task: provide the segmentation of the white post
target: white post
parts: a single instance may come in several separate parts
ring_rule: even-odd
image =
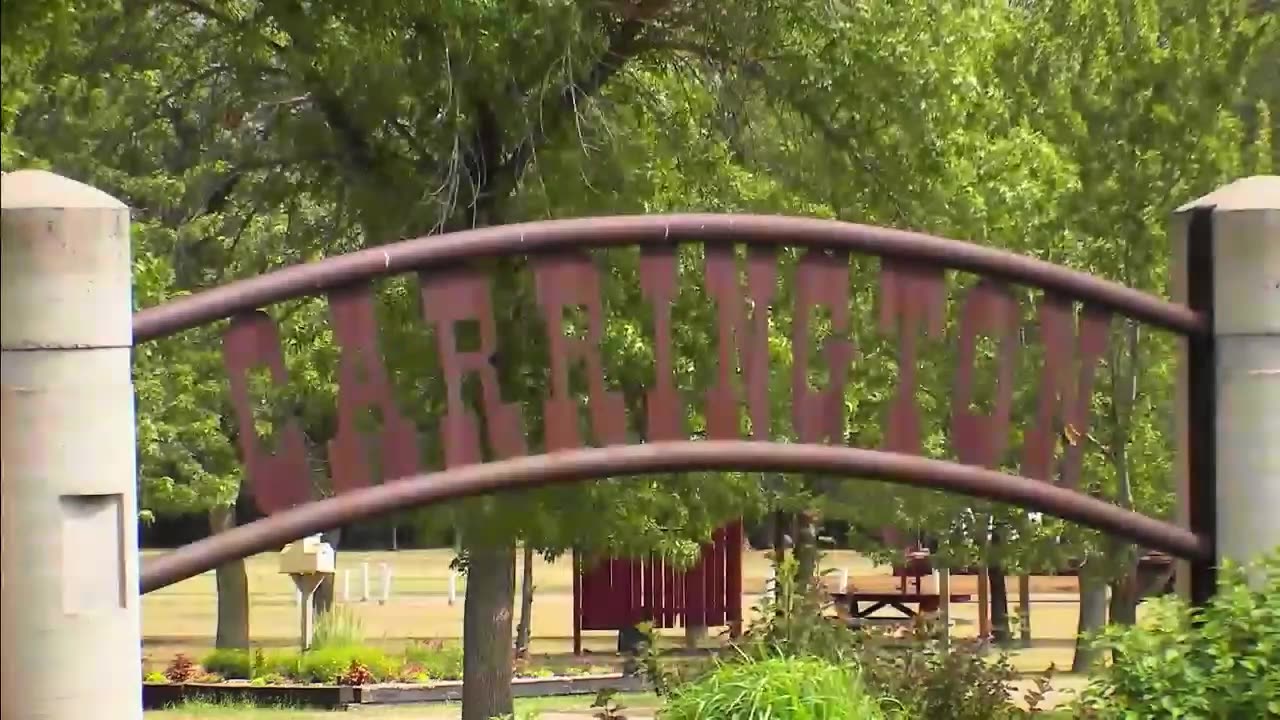
[[[311,650],[314,638],[315,607],[314,598],[315,591],[324,580],[325,574],[321,573],[300,573],[290,575],[296,586],[299,610],[299,647],[303,652]]]
[[[370,599],[370,582],[369,565],[368,561],[362,561],[361,566],[361,575],[362,587],[361,602],[368,602]]]
[[[343,603],[348,603],[350,600],[350,585],[351,573],[350,569],[344,569],[342,577],[343,577],[342,592],[342,599]]]
[[[941,637],[943,650],[948,652],[950,644],[951,610],[950,595],[950,576],[949,569],[943,568],[936,572],[937,583],[936,587],[939,595],[939,620],[942,633]]]
[[[142,719],[134,406],[131,376],[132,304],[129,211],[121,202],[91,187],[41,170],[6,173],[0,181],[0,309],[3,319],[0,334],[0,464],[4,469],[0,488],[0,622],[0,716],[8,720],[67,720],[109,714],[127,720]]]
[[[392,575],[392,567],[387,563],[383,562],[381,565],[382,586],[381,591],[381,603],[386,604],[390,599]]]
[[[837,592],[844,593],[848,591],[848,572],[847,568],[840,568],[838,578]]]
[[[1173,224],[1175,293],[1186,299],[1190,289],[1186,284],[1186,255],[1195,213],[1211,212],[1216,404],[1216,427],[1205,427],[1186,415],[1187,399],[1186,375],[1182,379],[1179,426],[1180,463],[1179,492],[1181,520],[1190,522],[1186,448],[1191,432],[1215,432],[1216,495],[1215,536],[1218,559],[1228,558],[1238,562],[1248,562],[1280,545],[1280,439],[1280,176],[1256,176],[1238,180],[1178,209]],[[1179,585],[1183,587],[1187,573],[1183,563]]]
[[[457,602],[457,581],[458,575],[456,571],[451,571],[448,580],[448,603],[451,607]]]

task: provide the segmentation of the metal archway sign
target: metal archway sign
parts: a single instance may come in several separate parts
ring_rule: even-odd
[[[689,470],[816,472],[839,477],[874,478],[993,499],[1064,517],[1204,565],[1214,558],[1210,537],[1117,507],[1080,491],[1084,447],[1070,436],[1087,434],[1095,370],[1106,349],[1114,314],[1192,339],[1192,369],[1207,358],[1194,350],[1209,333],[1209,314],[1037,259],[925,234],[815,219],[706,214],[594,218],[517,224],[415,239],[263,274],[140,311],[134,317],[135,342],[145,342],[227,319],[223,347],[248,487],[267,517],[150,560],[142,568],[143,593],[316,531],[406,507],[538,484]],[[277,385],[289,382],[277,327],[263,307],[307,296],[326,296],[339,353],[336,433],[327,448],[336,497],[314,499],[306,440],[297,422],[286,423],[270,444],[255,431],[249,373],[266,368]],[[445,469],[425,473],[422,432],[398,408],[379,348],[374,280],[416,273],[422,318],[434,333],[445,395],[439,435]],[[535,303],[544,320],[551,378],[542,409],[547,428],[544,446],[531,454],[521,406],[504,401],[493,359],[499,352],[492,279],[479,261],[517,256],[532,279]],[[855,254],[879,256],[876,325],[897,342],[897,376],[878,449],[846,448],[845,390],[854,370],[852,258]],[[652,317],[653,384],[643,389],[644,418],[629,418],[621,394],[608,388],[600,346],[606,323],[602,289],[617,280],[605,265],[619,247],[636,250],[634,279]],[[683,245],[701,245],[701,288],[714,308],[715,370],[709,387],[694,396],[677,388],[672,309],[683,272],[694,272],[679,254]],[[956,462],[925,459],[917,396],[920,339],[951,336],[957,348],[946,428]],[[770,391],[770,316],[782,301],[791,302],[790,442],[773,442]],[[1024,342],[1024,294],[1018,285],[1038,292],[1031,321],[1045,351],[1034,378],[1035,400],[1018,448],[1010,448],[1017,355]],[[979,341],[994,342],[995,384],[990,411],[974,409]],[[808,375],[813,312],[826,312],[831,331],[818,348],[830,367],[824,386],[815,388]],[[572,391],[568,368],[580,362],[586,372],[591,449],[576,422],[581,400]],[[569,309],[584,310],[585,335],[566,334],[560,320]],[[687,410],[695,405],[706,419],[706,440],[691,440]],[[960,289],[950,313],[948,270],[980,277]],[[471,374],[480,380],[479,408],[464,401],[463,382]],[[456,327],[465,321],[478,330],[476,347],[460,347]],[[358,421],[370,407],[381,413],[381,426],[370,431]],[[997,472],[1011,454],[1017,456],[1017,475]],[[626,428],[643,423],[645,442],[634,441]],[[1193,392],[1191,402],[1211,402],[1211,393]],[[744,437],[744,416],[756,430]],[[1213,410],[1192,407],[1191,418]],[[378,473],[367,458],[378,453]]]

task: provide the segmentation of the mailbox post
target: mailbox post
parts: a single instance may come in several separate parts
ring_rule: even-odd
[[[327,576],[333,575],[335,571],[335,559],[332,547],[323,541],[320,535],[313,535],[285,546],[281,552],[279,569],[281,573],[290,575],[301,596],[300,610],[300,646],[303,651],[309,650],[312,644],[314,620],[314,592]]]

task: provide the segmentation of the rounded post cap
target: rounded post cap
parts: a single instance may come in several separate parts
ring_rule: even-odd
[[[43,170],[21,170],[4,173],[0,181],[0,206],[4,210],[47,209],[105,209],[110,210],[127,209],[126,205],[110,195],[86,184]]]
[[[1227,212],[1280,209],[1280,175],[1258,175],[1238,179],[1180,207],[1174,212],[1185,213],[1198,208],[1211,207],[1217,212]]]

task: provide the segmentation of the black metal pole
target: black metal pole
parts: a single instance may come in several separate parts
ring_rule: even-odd
[[[1217,525],[1216,438],[1217,428],[1216,395],[1216,350],[1213,329],[1214,295],[1213,208],[1195,208],[1191,213],[1187,235],[1186,261],[1187,300],[1190,308],[1207,315],[1210,321],[1208,333],[1188,336],[1188,434],[1189,522],[1191,531],[1212,543],[1216,543]],[[1191,560],[1190,569],[1190,598],[1193,605],[1201,606],[1207,603],[1216,590],[1216,558]]]

